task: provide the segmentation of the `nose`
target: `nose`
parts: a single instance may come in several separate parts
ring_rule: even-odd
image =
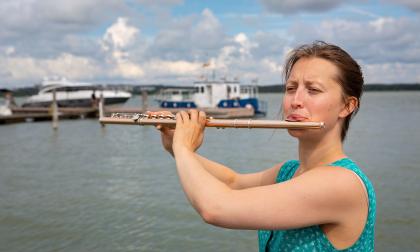
[[[301,108],[303,107],[304,99],[305,94],[304,93],[301,89],[298,88],[295,93],[294,93],[291,101],[291,105],[293,109]]]

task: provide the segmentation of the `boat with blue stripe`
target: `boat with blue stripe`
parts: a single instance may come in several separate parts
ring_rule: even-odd
[[[209,80],[197,81],[193,83],[193,87],[183,87],[162,89],[157,99],[158,103],[161,108],[245,108],[243,107],[253,108],[256,116],[266,116],[267,107],[266,102],[258,99],[258,87],[256,84],[248,85],[240,84],[238,80],[228,81],[224,78],[219,81],[215,80]]]

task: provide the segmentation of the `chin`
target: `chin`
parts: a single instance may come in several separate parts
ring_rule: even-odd
[[[317,134],[313,134],[316,133],[312,130],[308,129],[289,129],[288,132],[291,136],[298,139],[299,140],[305,140],[303,139],[309,140],[313,140],[317,138]]]
[[[290,134],[293,137],[298,138],[304,136],[307,131],[308,130],[302,129],[288,129],[289,136]]]

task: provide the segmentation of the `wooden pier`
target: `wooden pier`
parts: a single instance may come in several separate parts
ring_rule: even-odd
[[[43,107],[35,108],[27,107],[29,108],[17,107],[11,107],[12,115],[0,116],[0,124],[17,123],[24,122],[47,121],[52,120],[53,116],[53,112],[51,108],[47,108]],[[70,119],[89,118],[93,118],[97,117],[97,108],[58,108],[58,119]]]
[[[0,124],[4,124],[25,122],[48,121],[53,119],[53,112],[51,108],[40,107],[36,108],[28,107],[11,107],[12,115],[0,116]],[[207,115],[216,118],[224,119],[235,118],[249,118],[255,116],[253,108],[201,108],[199,109],[205,111]],[[60,119],[99,118],[99,109],[95,107],[87,108],[58,108],[58,118]],[[165,109],[157,107],[150,107],[146,109],[139,107],[126,107],[106,106],[104,109],[104,113],[107,117],[113,113],[144,113],[147,111],[157,111],[166,110],[175,113],[181,110],[188,110],[184,108],[180,109]]]

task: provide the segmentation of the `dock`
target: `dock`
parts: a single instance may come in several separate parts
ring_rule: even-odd
[[[0,115],[0,124],[4,124],[28,122],[49,121],[53,119],[53,113],[51,108],[43,107],[11,107],[12,115]],[[199,108],[209,116],[220,119],[239,118],[249,118],[254,117],[255,114],[253,108]],[[71,107],[73,108],[58,108],[58,116],[59,120],[66,119],[99,118],[99,109],[95,107],[83,108]],[[104,109],[104,115],[109,116],[113,113],[144,113],[147,111],[159,111],[166,110],[175,113],[181,110],[188,110],[185,108],[175,109],[171,109],[155,107],[150,107],[146,109],[139,107],[127,107],[105,106]]]

